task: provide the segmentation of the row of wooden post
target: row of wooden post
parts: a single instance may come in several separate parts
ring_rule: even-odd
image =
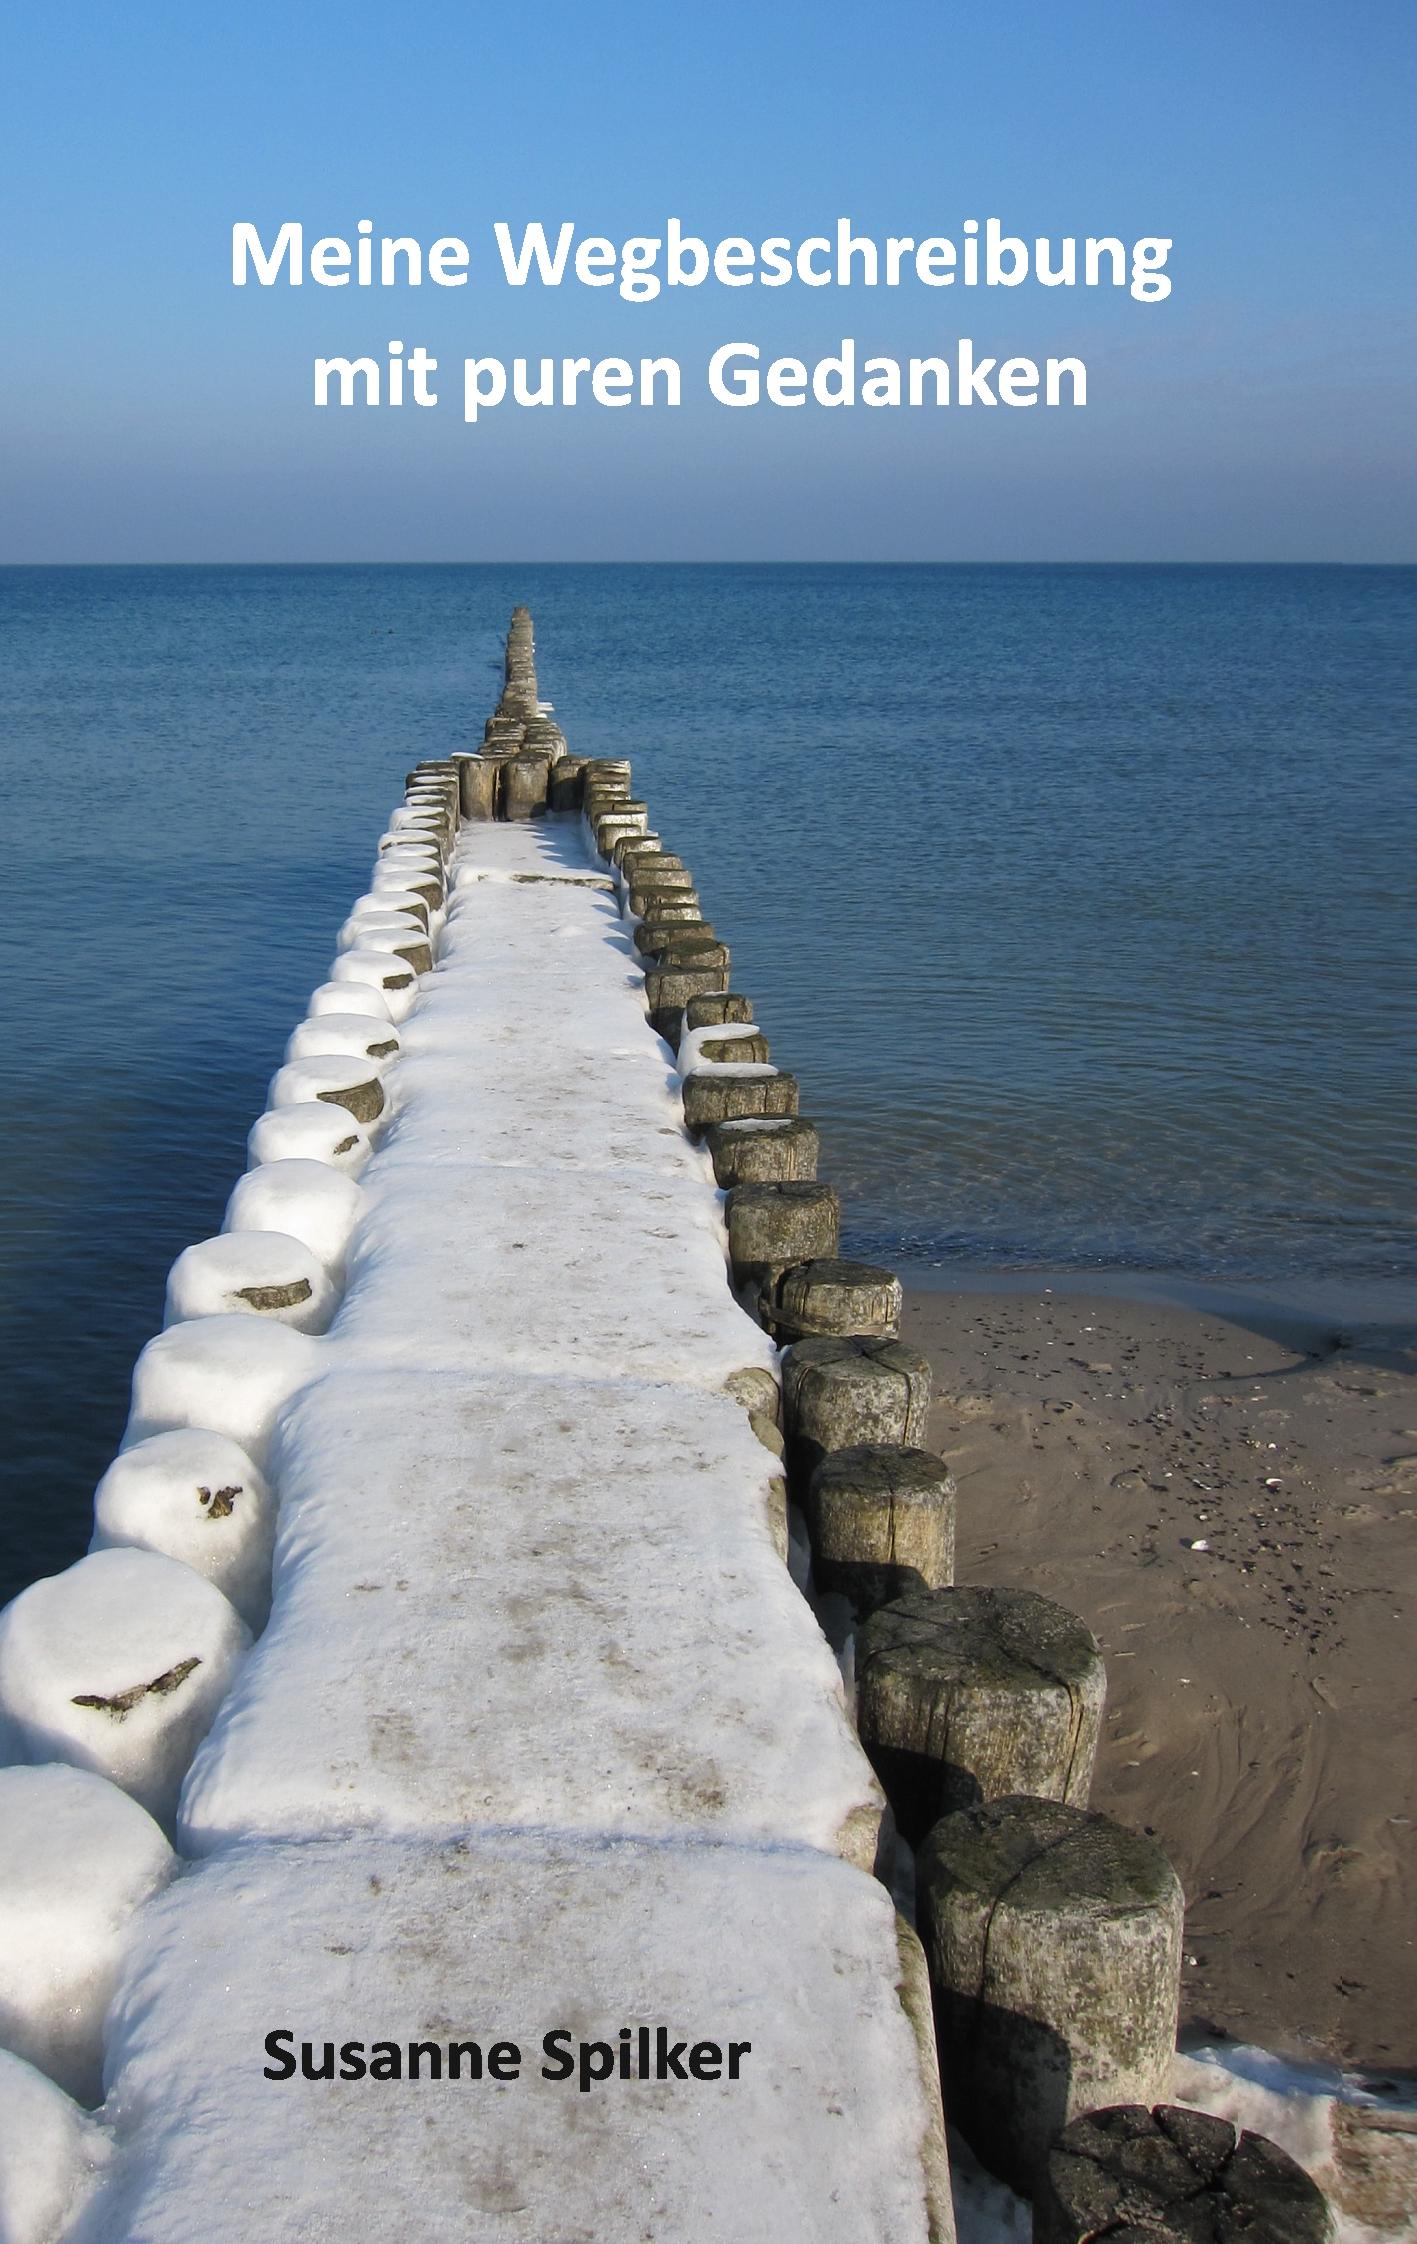
[[[518,609],[507,643],[507,686],[479,754],[459,759],[463,815],[509,817],[578,810],[622,882],[653,1026],[679,1056],[685,1125],[706,1146],[725,1197],[732,1284],[782,1348],[782,1416],[789,1494],[805,1521],[817,1591],[845,1601],[856,1631],[857,1723],[904,1841],[915,1850],[920,1928],[930,1971],[947,2110],[988,2166],[1032,2199],[1038,2244],[1071,2244],[1132,2219],[1155,2244],[1194,2238],[1203,2205],[1242,2235],[1316,2244],[1330,2233],[1325,2201],[1306,2175],[1274,2145],[1165,2103],[1177,2032],[1184,1899],[1174,1870],[1157,1844],[1087,1807],[1106,1685],[1098,1643],[1078,1617],[1033,1592],[954,1586],[954,1485],[944,1460],[925,1446],[931,1389],[929,1361],[899,1341],[903,1289],[895,1272],[840,1256],[839,1196],[818,1178],[819,1132],[800,1112],[796,1078],[774,1067],[749,999],[729,987],[730,950],[704,916],[692,872],[651,827],[626,760],[576,758],[538,704],[530,620]]]

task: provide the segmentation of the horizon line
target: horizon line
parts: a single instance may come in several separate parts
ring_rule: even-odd
[[[1183,569],[1250,568],[1417,569],[1417,559],[1340,559],[1320,557],[1136,558],[925,559],[744,557],[711,559],[622,557],[596,560],[558,560],[524,557],[420,560],[361,557],[340,559],[228,558],[0,560],[0,569],[21,569],[352,568],[606,568],[901,568],[959,569],[1094,568]]]

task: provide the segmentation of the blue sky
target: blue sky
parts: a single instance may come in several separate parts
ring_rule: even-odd
[[[1417,13],[1410,5],[1184,0],[976,7],[603,6],[305,5],[9,0],[0,104],[0,559],[1416,559],[1413,276]],[[680,291],[645,307],[585,289],[509,292],[493,259],[491,223],[574,220],[582,232],[659,234],[671,213],[699,235],[804,236],[849,215],[863,234],[958,235],[964,218],[998,216],[1012,233],[1172,235],[1172,297],[1152,307],[1108,291]],[[736,337],[811,359],[847,335],[867,352],[926,355],[967,333],[985,353],[1083,356],[1091,389],[1085,411],[730,412],[700,397],[709,352]],[[467,429],[451,394],[436,412],[318,412],[309,401],[314,354],[382,350],[392,335],[437,351],[446,374],[470,354],[674,354],[684,365],[686,402],[677,413],[500,410]],[[351,236],[366,216],[380,232],[467,237],[475,274],[461,292],[231,288],[232,221]]]

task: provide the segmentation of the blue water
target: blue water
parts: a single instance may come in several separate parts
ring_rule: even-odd
[[[661,832],[683,850],[781,1061],[796,1068],[846,1205],[848,1242],[924,1275],[966,1266],[1133,1270],[1279,1286],[1415,1287],[1412,1106],[1417,572],[1385,568],[374,568],[2,570],[4,824],[0,962],[8,1065],[0,1168],[0,1597],[83,1548],[91,1490],[121,1434],[132,1357],[159,1322],[166,1266],[184,1245],[216,1230],[270,1071],[328,955],[408,764],[479,739],[507,613],[523,597],[536,615],[542,684],[577,750],[631,755]]]

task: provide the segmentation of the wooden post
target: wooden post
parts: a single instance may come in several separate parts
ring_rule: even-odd
[[[751,1023],[754,1017],[751,1001],[737,992],[725,992],[719,995],[691,1000],[685,1011],[685,1027],[690,1030],[706,1027],[737,1023]]]
[[[986,2165],[1027,2196],[1036,2193],[1053,2137],[1078,2114],[1115,2102],[1157,2102],[1165,2091],[1175,2050],[1184,1900],[1174,1869],[1157,1845],[1100,1815],[1058,1802],[1014,1795],[943,1819],[931,1832],[918,1859],[920,1927],[934,1985],[947,2110]]]
[[[523,748],[506,761],[502,775],[502,808],[505,819],[512,820],[542,815],[547,807],[550,763],[547,753]]]
[[[644,977],[648,1015],[654,1031],[676,1050],[680,1038],[684,1007],[692,998],[727,990],[728,968],[721,966],[682,967],[665,965],[647,969]],[[689,1118],[686,1094],[686,1123]]]
[[[857,1650],[858,1730],[892,1803],[902,1835],[915,1844],[942,1815],[1019,1792],[1084,1806],[1088,1799],[1105,1695],[1105,1668],[1096,1640],[1078,1617],[1030,1590],[932,1586],[910,1590],[871,1616],[861,1631]]]
[[[839,1237],[840,1199],[834,1188],[818,1182],[796,1181],[736,1186],[727,1196],[726,1216],[735,1285],[766,1281],[790,1265],[833,1250]]]
[[[789,1459],[803,1488],[824,1454],[869,1443],[887,1443],[908,1447],[923,1447],[931,1393],[931,1371],[927,1358],[894,1340],[855,1337],[796,1342],[783,1357],[784,1408],[789,1441]]]
[[[562,754],[553,764],[550,771],[549,792],[550,807],[556,812],[571,812],[581,810],[583,802],[583,774],[586,760]]]
[[[740,1184],[815,1180],[820,1141],[814,1124],[799,1117],[733,1119],[708,1128],[704,1141],[712,1158],[716,1182],[725,1189]],[[686,1010],[686,1018],[692,1014],[692,1006]]]
[[[955,1530],[955,1485],[943,1460],[929,1451],[886,1444],[867,1444],[833,1452],[822,1459],[808,1482],[803,1507],[812,1544],[814,1578],[820,1590],[844,1594],[860,1619],[913,1589],[937,1589],[953,1582]]]
[[[786,1272],[762,1300],[761,1317],[782,1344],[811,1336],[839,1336],[869,1334],[896,1337],[904,1302],[900,1279],[889,1269],[834,1257],[812,1260]]]
[[[701,1133],[718,1123],[745,1117],[793,1117],[797,1111],[799,1093],[795,1077],[774,1068],[757,1067],[750,1063],[740,1068],[726,1064],[690,1073],[682,1082],[685,1121],[691,1132]],[[724,967],[716,987],[721,990],[727,987],[727,971]]]
[[[1125,2244],[1263,2244],[1331,2244],[1334,2230],[1326,2199],[1308,2174],[1282,2148],[1256,2133],[1238,2133],[1230,2121],[1175,2106],[1120,2105],[1090,2112],[1070,2123],[1049,2150],[1033,2210],[1033,2244],[1084,2244],[1105,2236]]]

